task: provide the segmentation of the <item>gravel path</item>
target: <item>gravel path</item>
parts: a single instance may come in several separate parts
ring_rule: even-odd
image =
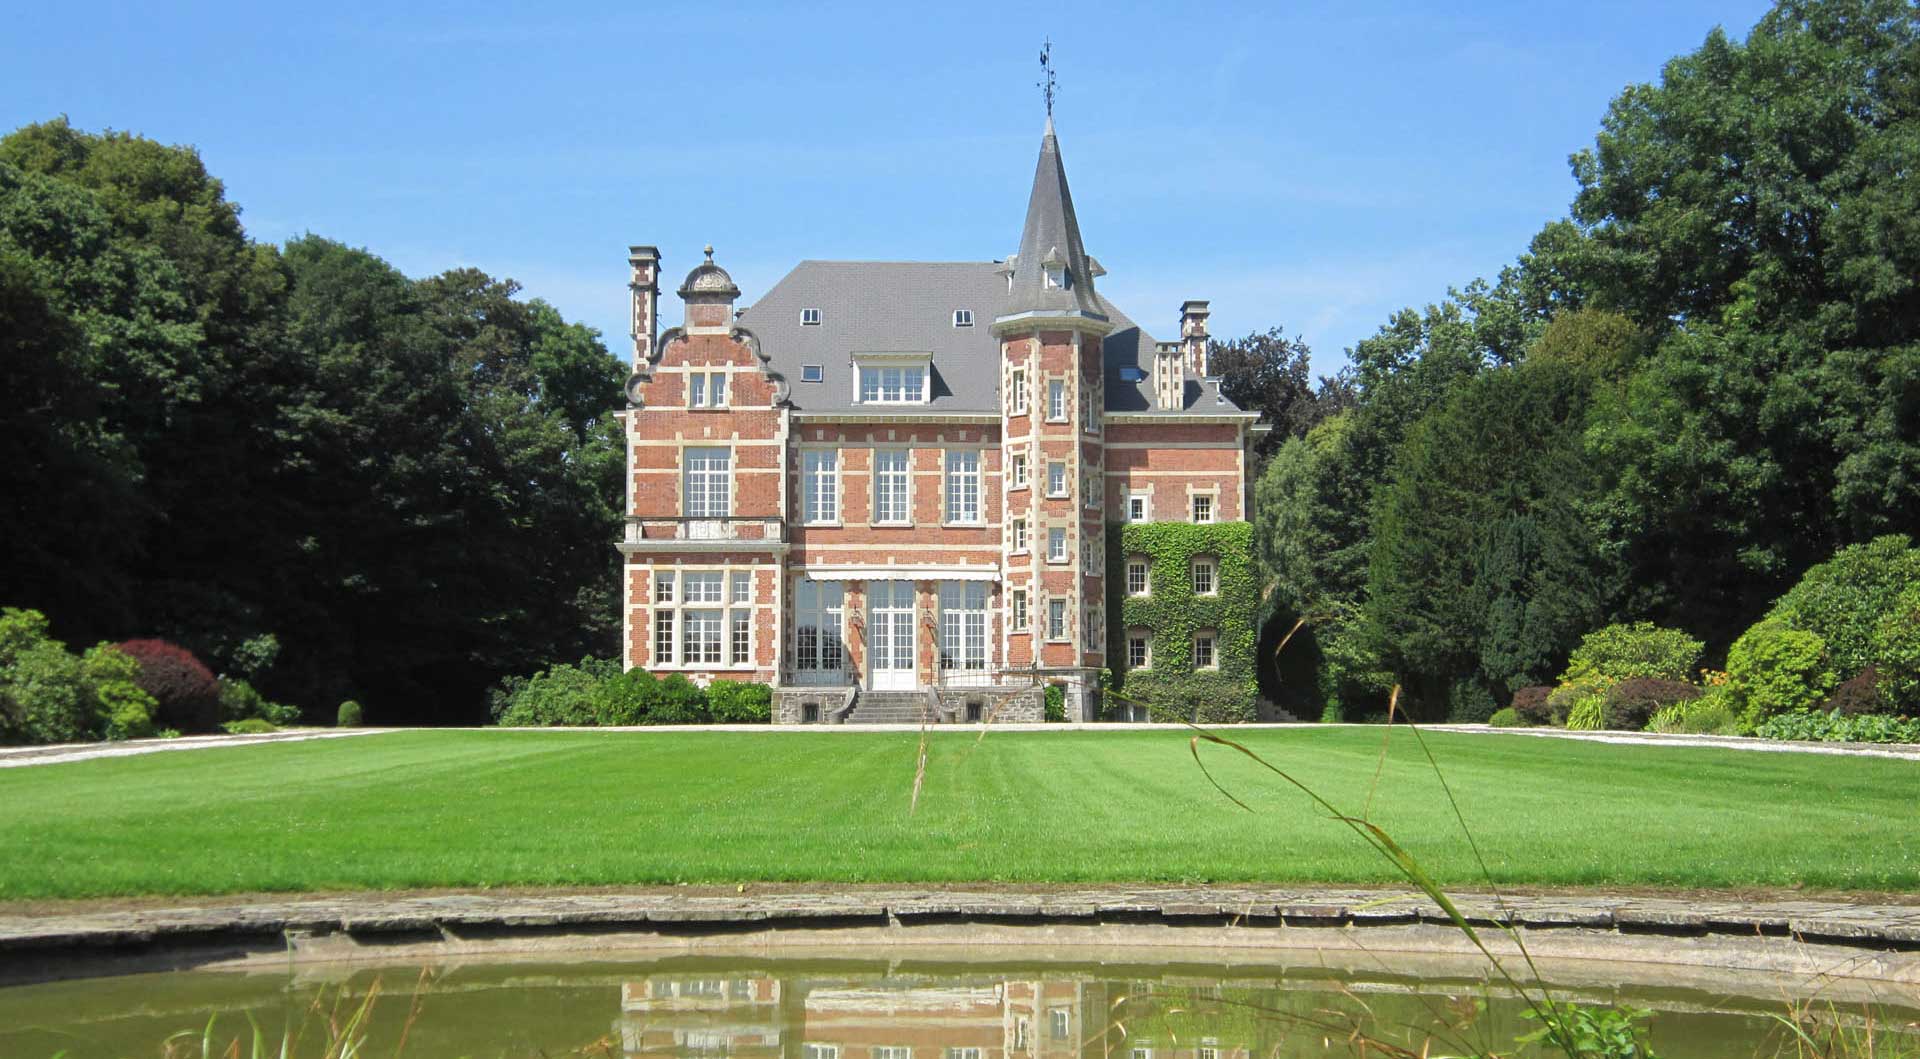
[[[132,756],[161,752],[244,746],[266,743],[356,737],[406,729],[295,729],[258,735],[213,735],[106,743],[67,744],[21,747],[0,747],[0,768],[71,762],[103,758]]]

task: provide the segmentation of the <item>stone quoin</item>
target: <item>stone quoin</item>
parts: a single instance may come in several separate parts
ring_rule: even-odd
[[[1227,398],[1209,371],[1207,301],[1184,302],[1174,341],[1158,341],[1095,290],[1104,269],[1084,248],[1053,126],[1049,117],[1016,254],[1000,262],[803,261],[749,307],[710,247],[676,292],[686,306],[681,326],[659,329],[660,253],[650,245],[629,250],[634,368],[627,387],[622,657],[627,668],[775,685],[775,721],[1041,719],[1041,685],[1063,685],[1068,720],[1095,720],[1101,669],[1126,663],[1109,657],[1108,600],[1106,541],[1110,521],[1245,521],[1250,443],[1267,427]]]

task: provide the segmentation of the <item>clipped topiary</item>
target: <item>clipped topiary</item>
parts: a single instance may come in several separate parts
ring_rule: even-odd
[[[718,723],[751,724],[766,724],[771,722],[771,688],[765,684],[718,680],[714,680],[707,689],[708,709],[713,721]]]
[[[348,700],[341,703],[338,708],[336,718],[337,726],[343,728],[361,727],[364,723],[364,714],[362,706],[356,701]]]
[[[1514,692],[1510,705],[1523,723],[1528,725],[1543,726],[1555,723],[1547,701],[1555,689],[1547,686],[1530,686],[1521,688]]]
[[[1828,662],[1825,642],[1817,635],[1770,621],[1761,621],[1736,640],[1728,653],[1728,683],[1743,704],[1742,723],[1750,729],[1772,716],[1791,711],[1812,709],[1824,701],[1837,682]]]
[[[1701,689],[1687,682],[1637,677],[1621,681],[1608,689],[1605,694],[1607,726],[1614,729],[1636,731],[1646,728],[1656,712],[1663,708],[1692,701],[1703,696]]]
[[[154,723],[191,733],[216,731],[221,719],[220,688],[214,674],[187,649],[159,639],[137,639],[118,644],[118,649],[136,660],[139,668],[135,680],[156,701]]]
[[[1561,678],[1561,684],[1607,685],[1628,679],[1641,678],[1683,681],[1691,676],[1704,649],[1704,644],[1681,630],[1665,628],[1643,621],[1610,625],[1586,635],[1570,656],[1568,666]]]

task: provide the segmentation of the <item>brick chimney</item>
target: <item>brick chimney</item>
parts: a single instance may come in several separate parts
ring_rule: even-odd
[[[657,310],[659,285],[658,276],[660,257],[657,248],[652,246],[631,246],[629,255],[631,304],[630,334],[634,347],[633,364],[636,369],[646,362],[657,340],[658,328]]]
[[[1204,300],[1188,300],[1182,304],[1180,334],[1183,348],[1182,361],[1189,377],[1196,379],[1210,377],[1208,332],[1209,302]]]

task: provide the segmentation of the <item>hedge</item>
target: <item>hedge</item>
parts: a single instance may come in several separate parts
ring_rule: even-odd
[[[1257,647],[1260,594],[1251,548],[1252,526],[1243,522],[1211,524],[1141,523],[1110,524],[1108,534],[1108,655],[1116,693],[1124,699],[1145,703],[1152,720],[1197,720],[1222,724],[1257,720]],[[1149,630],[1150,668],[1128,672],[1127,633],[1136,627]],[[1128,557],[1144,554],[1149,560],[1149,593],[1138,597],[1127,595],[1125,574]],[[1197,555],[1215,557],[1215,593],[1195,595],[1190,566]],[[1194,670],[1193,635],[1202,629],[1214,630],[1216,670]]]

